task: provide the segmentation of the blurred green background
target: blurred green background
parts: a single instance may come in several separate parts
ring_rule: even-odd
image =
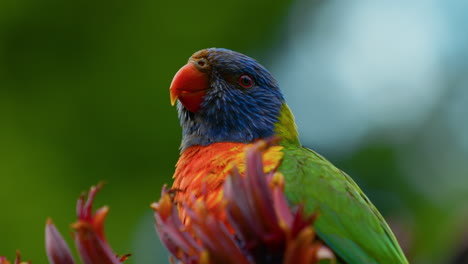
[[[318,151],[352,176],[370,197],[392,225],[412,263],[468,263],[461,257],[468,252],[468,68],[467,5],[463,0],[407,2],[400,0],[386,3],[327,1],[148,1],[113,1],[1,0],[0,5],[0,253],[12,258],[16,248],[35,263],[46,263],[43,232],[46,218],[51,217],[69,242],[70,225],[75,219],[75,202],[80,192],[102,180],[108,183],[97,199],[97,205],[110,205],[111,211],[107,221],[106,233],[115,251],[122,254],[132,252],[134,256],[127,263],[168,263],[154,231],[149,204],[158,198],[163,183],[169,183],[178,154],[180,131],[175,109],[170,107],[168,89],[172,77],[194,51],[209,47],[225,47],[250,55],[269,68],[277,78],[296,117],[304,144]]]

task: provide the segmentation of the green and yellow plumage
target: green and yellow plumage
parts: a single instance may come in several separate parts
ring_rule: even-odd
[[[285,192],[289,200],[293,203],[305,202],[307,212],[319,211],[319,216],[315,225],[319,236],[342,258],[351,263],[408,263],[395,237],[382,216],[356,184],[348,175],[337,168],[324,158],[310,149],[302,147],[297,139],[297,132],[289,130],[279,130],[281,138],[291,138],[291,135],[296,135],[296,140],[281,141],[283,148],[283,160],[279,170],[285,175]],[[294,123],[292,115],[286,107],[282,109],[282,117],[276,125],[280,127],[289,123]],[[369,252],[376,252],[371,256]]]
[[[317,153],[301,146],[293,116],[283,97],[278,85],[269,72],[254,60],[244,55],[229,50],[212,48],[197,52],[189,59],[189,63],[177,73],[171,85],[171,100],[179,99],[178,109],[183,133],[181,156],[177,164],[173,188],[180,190],[176,195],[176,199],[191,204],[194,197],[207,200],[210,210],[218,213],[220,219],[225,219],[225,215],[219,206],[222,195],[222,185],[232,166],[237,164],[242,174],[245,163],[245,149],[257,140],[275,135],[280,137],[279,146],[272,147],[263,154],[265,172],[276,168],[285,176],[285,192],[288,199],[292,204],[303,203],[308,213],[319,212],[315,227],[320,238],[346,263],[389,263],[393,264],[408,263],[398,243],[383,217],[351,178]],[[180,208],[183,217],[184,209]]]

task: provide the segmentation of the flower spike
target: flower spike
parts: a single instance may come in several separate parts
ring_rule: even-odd
[[[16,257],[14,263],[15,264],[31,264],[31,261],[23,262],[21,260],[21,255],[19,251],[16,252]],[[11,263],[6,257],[2,256],[0,256],[0,264],[11,264]]]
[[[334,253],[317,239],[313,224],[318,215],[306,215],[302,204],[294,208],[290,207],[284,194],[284,179],[282,174],[274,170],[268,174],[264,173],[262,157],[262,153],[277,142],[278,138],[272,138],[265,141],[261,140],[246,151],[246,172],[242,176],[237,168],[233,167],[231,174],[224,183],[223,194],[223,208],[227,217],[228,223],[217,217],[217,212],[210,210],[205,199],[197,199],[193,196],[191,202],[192,206],[182,203],[179,207],[185,211],[189,219],[184,225],[178,215],[177,202],[172,200],[169,190],[163,187],[162,196],[158,203],[153,203],[152,207],[154,211],[156,229],[162,242],[168,249],[172,255],[172,263],[207,264],[248,263],[308,264],[315,263],[335,263]]]
[[[73,234],[76,246],[80,255],[81,259],[84,264],[93,264],[97,263],[108,264],[120,264],[121,260],[113,252],[104,235],[104,221],[109,211],[107,206],[102,207],[93,214],[92,209],[93,203],[96,195],[102,187],[102,183],[96,186],[92,186],[86,200],[84,195],[81,195],[77,203],[77,211],[78,221],[71,225],[76,230]]]
[[[46,250],[50,264],[74,264],[75,262],[68,246],[50,218],[47,220],[45,233],[46,241]]]
[[[99,184],[96,186],[92,186],[86,199],[86,194],[82,194],[77,201],[77,221],[70,226],[74,229],[73,235],[77,249],[81,259],[84,264],[120,264],[128,258],[130,254],[124,255],[120,257],[114,254],[104,235],[104,221],[109,211],[107,206],[102,207],[93,213],[92,207],[97,193],[102,188],[103,184]],[[74,264],[75,262],[69,249],[64,240],[50,219],[46,223],[46,249],[50,264]]]

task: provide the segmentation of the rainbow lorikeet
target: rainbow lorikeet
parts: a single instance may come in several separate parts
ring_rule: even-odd
[[[394,235],[382,216],[357,185],[350,177],[314,151],[301,146],[293,116],[284,99],[278,84],[270,73],[261,65],[250,57],[230,50],[218,48],[211,48],[199,51],[193,54],[186,65],[179,70],[174,77],[170,89],[171,104],[178,100],[177,108],[182,130],[181,155],[176,166],[173,188],[181,191],[176,192],[175,199],[189,205],[194,201],[193,197],[205,200],[210,209],[217,213],[222,220],[226,216],[222,209],[222,184],[235,164],[242,174],[245,169],[245,149],[257,140],[275,136],[280,138],[278,145],[269,148],[263,155],[265,173],[277,168],[285,177],[285,194],[291,204],[304,203],[308,213],[318,211],[318,219],[314,225],[320,238],[346,263],[408,263]],[[189,220],[184,210],[180,208],[181,217],[189,224]]]

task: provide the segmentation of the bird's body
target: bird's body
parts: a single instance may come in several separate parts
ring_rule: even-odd
[[[242,54],[227,50],[214,48],[200,51],[194,54],[189,61],[176,75],[171,85],[171,100],[179,99],[178,111],[183,130],[182,151],[175,171],[173,188],[178,190],[175,199],[191,206],[195,198],[205,200],[210,210],[216,212],[220,219],[226,219],[222,207],[222,184],[234,165],[243,173],[245,168],[245,149],[258,140],[275,135],[280,138],[278,146],[270,147],[263,155],[265,173],[276,169],[285,176],[285,193],[291,204],[304,203],[307,212],[318,212],[319,216],[315,226],[319,236],[330,247],[347,263],[408,263],[398,243],[390,229],[381,215],[350,177],[315,152],[301,146],[292,114],[285,102],[276,82],[269,72],[254,60]],[[181,217],[186,219],[185,211],[181,207]]]
[[[193,203],[192,195],[205,201],[207,206],[210,211],[214,211],[220,220],[227,222],[222,201],[223,192],[222,194],[224,180],[231,173],[232,166],[236,166],[242,175],[245,170],[245,150],[253,144],[226,142],[228,143],[215,143],[209,146],[194,146],[187,149],[183,152],[177,164],[177,168],[174,177],[174,181],[173,188],[182,191],[176,193],[176,199],[179,201],[184,201],[187,206],[192,207]],[[281,151],[282,147],[276,146],[269,149],[265,152],[263,157],[264,165],[264,171],[269,172],[280,165],[283,155]],[[181,207],[180,215],[188,225],[188,219],[185,211]]]

